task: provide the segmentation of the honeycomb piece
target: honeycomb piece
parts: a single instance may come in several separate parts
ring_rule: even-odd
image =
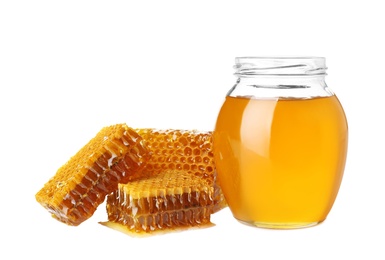
[[[117,189],[119,183],[126,183],[138,173],[144,166],[150,155],[143,143],[141,137],[131,128],[124,124],[119,124],[111,126],[105,127],[62,166],[58,169],[56,173],[43,187],[35,196],[36,200],[51,213],[54,218],[66,224],[76,226],[92,216],[96,209],[104,200],[107,194]]]
[[[194,130],[182,130],[170,129],[164,130],[148,129],[135,129],[138,134],[142,136],[148,148],[151,152],[151,157],[142,171],[138,176],[151,176],[167,170],[176,170],[179,172],[186,172],[206,180],[208,184],[214,187],[214,206],[212,209],[214,213],[227,206],[225,199],[220,187],[217,182],[217,175],[214,160],[213,151],[212,132],[208,131],[206,132]]]
[[[214,206],[214,188],[208,181],[197,176],[183,171],[167,170],[156,175],[135,181],[130,182],[124,185],[119,185],[118,190],[107,196],[107,211],[109,223],[104,225],[114,227],[113,223],[123,225],[129,232],[136,233],[145,233],[164,230],[178,229],[182,227],[192,227],[210,225],[210,216]]]

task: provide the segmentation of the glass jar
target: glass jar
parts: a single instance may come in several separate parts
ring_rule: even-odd
[[[219,112],[214,131],[214,153],[219,182],[229,207],[234,217],[242,223],[264,228],[289,229],[313,226],[324,221],[331,209],[338,193],[343,175],[347,153],[348,137],[348,126],[344,111],[337,97],[325,83],[326,68],[324,57],[237,57],[235,66],[236,84],[230,89]]]

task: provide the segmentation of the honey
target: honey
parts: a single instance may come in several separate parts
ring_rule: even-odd
[[[260,99],[256,98],[227,96],[218,116],[215,130],[214,143],[215,159],[220,183],[227,202],[235,218],[242,222],[260,227],[277,228],[290,228],[312,226],[325,220],[335,200],[342,180],[347,150],[347,136],[348,128],[344,112],[336,96],[331,96],[311,98],[266,98]]]

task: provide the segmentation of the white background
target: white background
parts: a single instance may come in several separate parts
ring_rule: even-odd
[[[384,117],[385,103],[382,95],[384,87],[384,7],[380,5],[381,1],[198,1],[16,1],[0,1],[0,107],[1,195],[0,234],[2,241],[0,252],[0,259],[18,259],[25,254],[34,259],[222,259],[351,259],[385,259],[384,245],[385,241]],[[336,93],[345,109],[349,124],[349,151],[343,182],[335,204],[326,221],[320,225],[312,228],[288,231],[266,230],[245,226],[234,220],[230,211],[226,209],[212,216],[214,227],[140,239],[131,237],[98,224],[107,219],[103,204],[92,218],[77,227],[69,227],[53,219],[35,200],[34,195],[56,171],[66,161],[104,126],[124,122],[133,127],[174,128],[212,130],[219,109],[227,92],[235,82],[232,65],[236,56],[276,56],[280,55],[325,56],[328,68],[327,84]]]

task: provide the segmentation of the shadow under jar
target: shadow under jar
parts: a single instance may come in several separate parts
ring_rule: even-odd
[[[235,65],[237,80],[235,85],[228,93],[218,115],[213,138],[215,159],[219,181],[229,207],[234,217],[243,223],[258,227],[280,229],[290,229],[314,226],[324,221],[332,208],[342,181],[347,153],[348,139],[348,126],[344,111],[337,97],[325,83],[326,68],[324,57],[237,57]]]

